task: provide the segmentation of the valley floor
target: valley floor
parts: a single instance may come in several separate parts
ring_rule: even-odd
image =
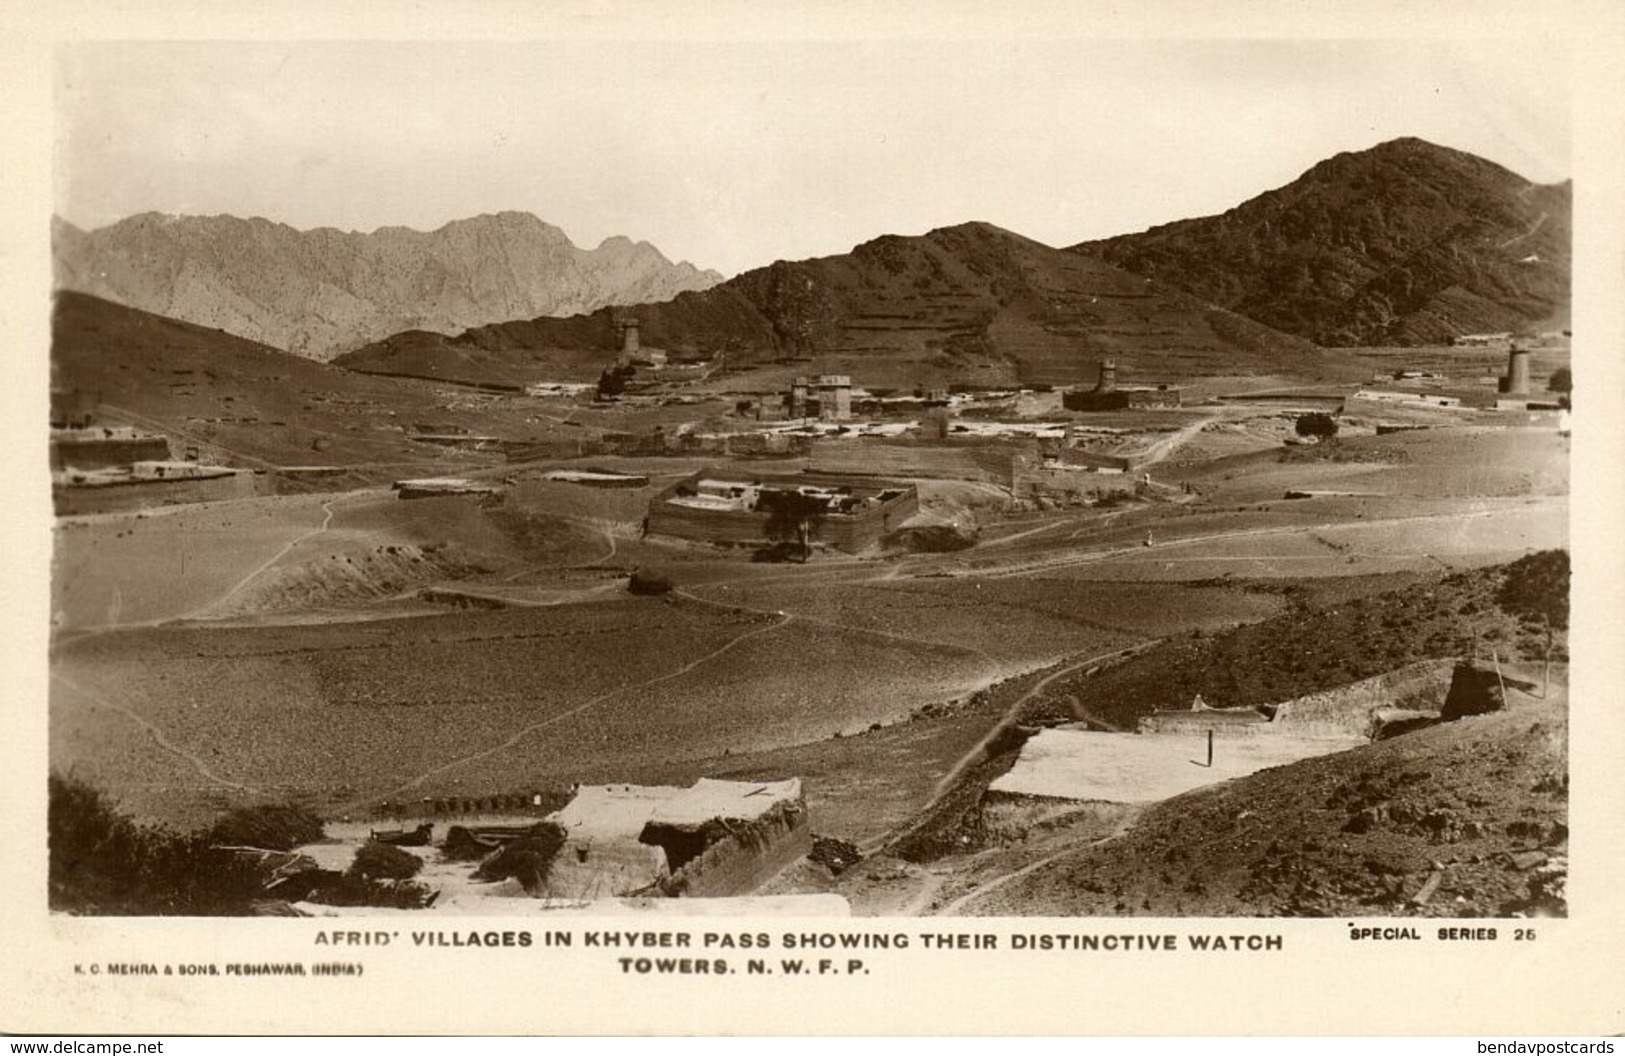
[[[825,554],[804,565],[760,564],[692,544],[643,537],[638,527],[646,497],[689,469],[666,460],[615,462],[651,473],[647,490],[614,494],[540,480],[545,465],[504,467],[510,498],[493,507],[463,497],[404,501],[379,488],[62,519],[56,527],[50,725],[51,764],[106,789],[139,818],[189,828],[238,803],[295,801],[338,820],[445,797],[494,795],[605,782],[686,783],[698,778],[803,778],[816,832],[880,853],[841,878],[786,874],[784,889],[840,891],[862,913],[1338,912],[1361,897],[1366,911],[1391,911],[1417,869],[1415,847],[1400,844],[1358,891],[1314,877],[1367,868],[1361,851],[1291,847],[1205,850],[1171,804],[1220,830],[1276,793],[1263,772],[1165,803],[1049,809],[965,853],[913,864],[894,854],[894,841],[979,780],[999,732],[1042,705],[1098,729],[1132,729],[1135,714],[1189,700],[1093,697],[1078,679],[1102,669],[1134,678],[1131,654],[1288,615],[1307,598],[1340,603],[1567,544],[1566,441],[1545,430],[1468,427],[1352,439],[1314,453],[1246,443],[1227,455],[1195,449],[1226,433],[1194,428],[1157,469],[1155,502],[1018,511],[996,487],[922,480],[926,507],[960,512],[979,526],[978,545],[951,553]],[[1559,701],[1532,708],[1360,750],[1393,773],[1413,750],[1466,760],[1492,740],[1540,745],[1562,727]],[[661,597],[629,597],[625,577],[635,567],[660,567],[677,586]],[[1325,768],[1323,798],[1348,785],[1340,755],[1294,765]],[[1449,897],[1483,879],[1463,857],[1441,887]],[[1562,801],[1535,797],[1531,824],[1554,825]],[[1563,770],[1530,748],[1517,771]],[[1311,820],[1321,808],[1283,802],[1279,808]]]

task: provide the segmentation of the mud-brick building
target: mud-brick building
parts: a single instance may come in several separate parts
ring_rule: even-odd
[[[54,510],[58,516],[77,515],[152,508],[166,505],[235,500],[254,496],[258,492],[257,474],[252,471],[165,459],[138,461],[126,467],[95,470],[69,470],[52,473],[52,493]]]
[[[799,778],[771,782],[741,782],[701,779],[692,787],[622,785],[582,786],[568,805],[550,817],[566,836],[549,869],[546,885],[554,896],[585,899],[650,893],[678,897],[723,897],[747,894],[811,851],[812,839],[806,802]]]
[[[1132,472],[1138,463],[1132,457],[1094,453],[1082,448],[1067,448],[1054,455],[1047,456],[1038,452],[1019,452],[1012,457],[1012,494],[1015,499],[1032,502],[1046,500],[1074,503],[1092,503],[1113,497],[1135,494],[1142,490],[1142,478]]]
[[[1117,363],[1112,358],[1100,362],[1098,382],[1091,390],[1074,389],[1063,394],[1062,405],[1067,410],[1089,412],[1177,408],[1181,406],[1182,398],[1180,389],[1167,386],[1120,386],[1116,379]]]
[[[138,462],[169,460],[172,451],[166,437],[141,431],[130,426],[87,426],[80,428],[54,428],[49,438],[50,467],[53,471],[96,470],[126,467]]]
[[[721,545],[764,547],[775,541],[769,534],[775,499],[782,493],[793,492],[822,503],[821,512],[809,522],[810,542],[853,554],[867,549],[918,512],[918,491],[911,483],[825,474],[790,476],[749,475],[735,469],[708,469],[689,475],[651,499],[646,525],[647,533]]]

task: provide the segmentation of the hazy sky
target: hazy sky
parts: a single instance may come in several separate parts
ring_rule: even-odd
[[[58,53],[56,211],[78,225],[93,228],[137,212],[257,215],[303,228],[436,227],[452,219],[505,209],[532,211],[587,247],[617,233],[651,241],[669,256],[730,274],[774,260],[836,253],[885,232],[910,234],[971,219],[986,220],[1057,246],[1220,210],[1288,181],[1325,156],[1409,134],[1482,155],[1538,181],[1570,177],[1570,84],[1566,52],[1546,41],[1201,41],[1064,39],[983,41],[532,41],[521,43],[102,43],[65,46]]]

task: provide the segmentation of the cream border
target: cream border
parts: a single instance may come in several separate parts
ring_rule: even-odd
[[[0,45],[7,175],[0,231],[1,320],[14,368],[3,395],[13,496],[0,528],[10,603],[0,773],[6,775],[0,829],[0,885],[7,924],[0,964],[0,1030],[17,1032],[840,1033],[1606,1033],[1625,1029],[1618,976],[1624,903],[1617,890],[1625,833],[1622,712],[1617,692],[1621,635],[1622,378],[1622,121],[1624,30],[1620,7],[1606,0],[1562,4],[1353,2],[1111,5],[833,2],[774,8],[740,1],[706,4],[483,1],[455,6],[364,1],[339,8],[303,0],[278,3],[58,4],[52,14],[4,0],[10,31]],[[1195,955],[1042,955],[896,954],[877,958],[871,977],[767,986],[744,980],[650,980],[610,974],[598,956],[483,953],[476,972],[463,951],[365,957],[370,974],[359,983],[270,982],[224,986],[82,985],[64,970],[75,958],[311,959],[314,922],[51,919],[33,908],[44,905],[43,815],[46,588],[51,553],[43,453],[49,271],[52,44],[90,38],[507,39],[531,35],[608,39],[655,35],[675,40],[873,37],[1017,37],[1080,32],[1095,36],[1475,37],[1553,34],[1573,41],[1576,66],[1576,310],[1585,390],[1574,442],[1575,636],[1573,751],[1572,919],[1540,923],[1541,941],[1525,947],[1350,944],[1339,921],[1219,922],[1208,930],[1283,934],[1287,953],[1238,955],[1215,966]],[[1195,921],[1131,922],[1055,921],[1049,930],[1146,933],[1197,930]],[[838,930],[927,931],[916,922],[851,922]],[[960,931],[1037,930],[1036,922],[966,923]],[[790,931],[780,920],[747,930]]]

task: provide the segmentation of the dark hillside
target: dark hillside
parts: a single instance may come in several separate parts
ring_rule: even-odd
[[[1500,601],[1510,576],[1522,563],[1416,579],[1402,588],[1369,595],[1342,596],[1314,586],[1283,588],[1291,610],[1277,617],[1217,634],[1195,633],[1174,637],[1139,656],[1090,678],[1080,677],[1057,683],[1048,696],[1055,701],[1078,699],[1084,714],[1127,729],[1151,711],[1187,708],[1196,694],[1215,707],[1270,704],[1355,682],[1418,660],[1494,654],[1506,662],[1537,664],[1545,658],[1547,638],[1543,620]],[[1552,660],[1566,661],[1566,636],[1554,626]],[[1544,604],[1552,590],[1537,594]]]
[[[915,237],[885,236],[860,245],[848,254],[797,262],[777,262],[706,290],[623,310],[639,319],[642,344],[678,354],[725,357],[730,368],[790,359],[804,361],[810,372],[849,372],[859,380],[885,375],[887,383],[1071,383],[1093,378],[1100,357],[1121,356],[1125,378],[1235,373],[1313,373],[1317,356],[1310,346],[1153,281],[1090,258],[1057,250],[985,223],[968,223]],[[401,334],[338,359],[348,369],[421,375],[435,371],[437,362],[467,362],[493,356],[512,366],[556,350],[578,355],[596,348],[605,362],[613,356],[610,310],[587,316],[536,319],[479,327],[454,338]]]
[[[1539,185],[1479,157],[1414,139],[1398,139],[1361,152],[1339,154],[1316,165],[1293,183],[1260,195],[1220,215],[1187,220],[1073,247],[1078,253],[1178,287],[1263,324],[1330,346],[1443,344],[1458,334],[1566,328],[1569,324],[1572,185]]]
[[[226,333],[118,305],[84,294],[59,292],[52,317],[52,389],[78,392],[81,398],[100,405],[107,421],[125,421],[161,431],[234,464],[382,466],[379,473],[408,475],[409,464],[456,462],[449,452],[408,441],[408,430],[417,422],[444,424],[529,442],[564,435],[556,424],[536,419],[516,400],[496,408],[481,407],[462,390],[398,378],[369,377],[292,355]]]

